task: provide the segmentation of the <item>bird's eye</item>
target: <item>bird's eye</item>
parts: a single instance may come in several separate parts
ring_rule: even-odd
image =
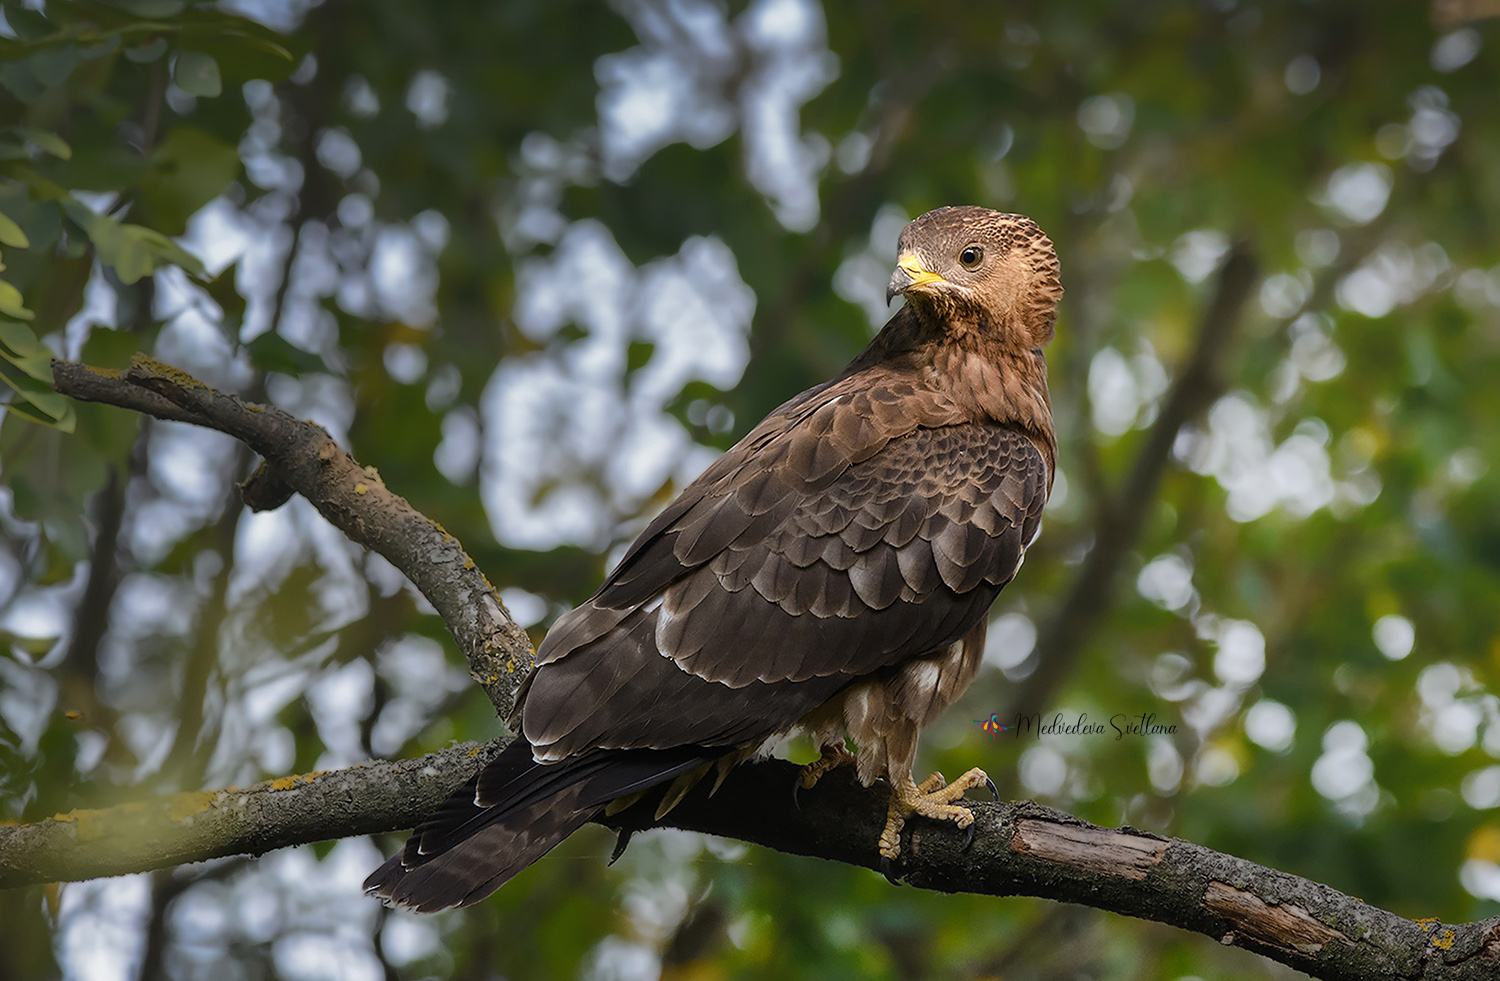
[[[967,268],[973,268],[979,264],[983,257],[983,250],[977,246],[969,246],[964,249],[960,255],[960,262]]]

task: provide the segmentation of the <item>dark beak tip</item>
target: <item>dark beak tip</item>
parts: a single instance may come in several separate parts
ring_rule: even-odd
[[[898,266],[893,273],[886,291],[887,304],[889,305],[895,297],[905,293],[914,281],[908,270]]]

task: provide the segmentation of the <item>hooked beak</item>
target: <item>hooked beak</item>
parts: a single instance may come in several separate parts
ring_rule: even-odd
[[[931,284],[947,282],[943,277],[927,269],[913,253],[906,253],[900,257],[887,288],[886,295],[888,304],[897,296],[915,289],[919,290]]]

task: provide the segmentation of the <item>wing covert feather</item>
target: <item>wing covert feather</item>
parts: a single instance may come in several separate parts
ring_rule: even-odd
[[[706,472],[693,486],[690,504],[659,516],[591,602],[561,620],[544,642],[522,706],[526,736],[545,759],[560,759],[590,748],[658,748],[680,744],[727,745],[763,740],[785,729],[855,679],[953,644],[984,616],[999,589],[1010,579],[1035,531],[1049,483],[1043,458],[1027,437],[1005,427],[974,423],[923,429],[920,410],[875,388],[840,397],[802,414],[813,442],[761,435],[754,452]]]

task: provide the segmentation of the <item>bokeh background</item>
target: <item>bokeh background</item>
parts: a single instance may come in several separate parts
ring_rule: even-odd
[[[888,316],[883,293],[901,223],[936,205],[971,202],[1032,215],[1057,242],[1067,291],[1049,358],[1062,465],[1039,545],[995,607],[985,674],[924,740],[922,767],[984,765],[1005,787],[1098,822],[1148,827],[1314,879],[1405,915],[1470,920],[1500,913],[1500,33],[1492,0],[1169,0],[890,4],[870,0],[332,1],[2,0],[0,13],[0,378],[9,392],[0,445],[0,820],[421,752],[502,731],[436,617],[389,565],[351,546],[299,499],[271,514],[246,514],[233,487],[253,461],[225,437],[48,395],[46,352],[114,366],[143,350],[221,386],[315,419],[466,545],[534,636],[591,589],[656,508],[775,404],[838,371]],[[1292,972],[1171,928],[1051,903],[898,891],[873,873],[677,832],[645,835],[607,869],[608,835],[590,827],[476,909],[425,918],[382,911],[357,886],[399,839],[356,839],[138,876],[0,894],[0,978],[189,979],[1280,978]],[[1151,713],[1171,734],[990,739],[974,722],[1021,705],[1071,720]],[[1225,329],[1202,334],[1226,255],[1250,257],[1260,273]],[[1183,424],[1163,414],[1194,355],[1210,369],[1187,375]]]

